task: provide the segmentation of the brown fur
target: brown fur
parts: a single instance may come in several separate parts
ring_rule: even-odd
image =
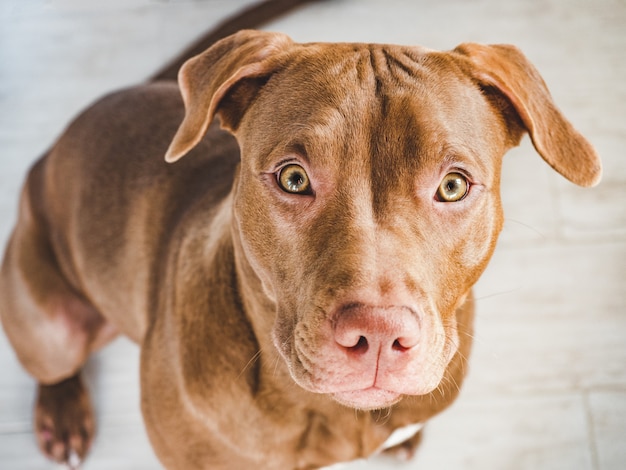
[[[225,39],[185,65],[180,76],[184,105],[175,86],[163,84],[142,86],[111,95],[92,106],[71,125],[50,152],[31,171],[22,196],[19,221],[9,245],[2,269],[0,315],[21,362],[41,383],[54,384],[78,373],[87,355],[121,332],[141,345],[142,410],[155,453],[167,468],[233,468],[310,469],[373,454],[395,428],[427,420],[453,402],[462,383],[471,346],[473,311],[471,288],[488,263],[502,225],[499,185],[501,158],[527,130],[542,157],[573,182],[588,186],[599,181],[600,163],[592,148],[560,114],[534,67],[513,47],[466,44],[448,53],[415,47],[357,44],[296,44],[281,34],[245,31]],[[288,194],[277,186],[276,174],[286,161],[298,163],[307,172],[314,191],[302,195]],[[466,198],[444,204],[434,198],[442,178],[451,171],[465,174],[472,185]],[[418,437],[395,449],[411,454]],[[67,427],[77,424],[60,417],[54,426]],[[217,114],[228,133],[211,124]],[[34,341],[48,348],[28,347]]]

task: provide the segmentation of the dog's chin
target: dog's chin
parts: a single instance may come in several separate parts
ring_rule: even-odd
[[[334,400],[345,406],[361,410],[373,410],[387,408],[393,405],[402,399],[402,394],[373,387],[366,389],[332,393],[331,396]]]

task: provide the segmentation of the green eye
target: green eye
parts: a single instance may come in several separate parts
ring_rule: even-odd
[[[289,164],[281,169],[278,175],[278,184],[283,191],[294,194],[311,194],[311,187],[309,178],[305,170],[300,165],[294,164]]]
[[[469,184],[464,175],[454,172],[446,175],[440,184],[437,193],[438,200],[442,202],[456,202],[462,200],[467,195],[469,188]]]

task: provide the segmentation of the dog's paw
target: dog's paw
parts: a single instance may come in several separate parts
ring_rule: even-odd
[[[77,375],[54,385],[39,385],[34,418],[35,432],[38,444],[41,450],[48,458],[73,470],[79,468],[90,447],[94,433],[94,421],[92,408],[88,393],[79,375]]]

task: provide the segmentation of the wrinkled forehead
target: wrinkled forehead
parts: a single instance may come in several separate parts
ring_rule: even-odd
[[[270,78],[249,113],[257,131],[259,119],[263,122],[262,132],[252,132],[265,153],[280,142],[309,149],[309,153],[321,158],[341,152],[354,156],[359,153],[375,154],[382,158],[398,155],[415,154],[417,163],[423,164],[428,158],[440,158],[442,153],[457,152],[479,160],[486,147],[494,143],[493,133],[498,130],[498,121],[480,90],[448,55],[414,47],[356,44],[313,44],[304,46],[287,60],[283,69]]]

